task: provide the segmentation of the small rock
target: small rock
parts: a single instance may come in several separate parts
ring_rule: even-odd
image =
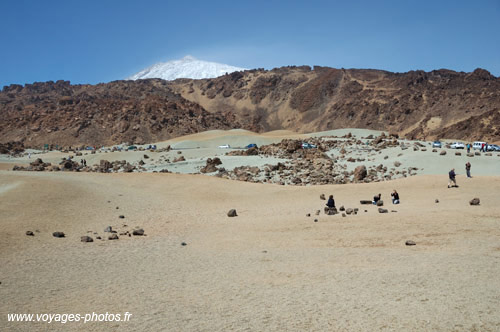
[[[378,208],[378,212],[381,213],[388,213],[388,210],[383,208]]]
[[[443,150],[438,154],[441,155],[446,155],[446,152],[447,151]]]
[[[480,199],[478,198],[474,198],[468,203],[471,205],[480,205]]]
[[[314,222],[318,222],[318,219],[314,219]]]
[[[117,209],[119,209],[118,205],[116,208]]]
[[[187,243],[186,242],[182,242],[181,245],[182,246],[187,246]]]
[[[227,216],[229,217],[233,217],[237,216],[237,213],[235,209],[232,209],[228,211]]]
[[[132,234],[135,236],[142,236],[144,235],[144,231],[141,227],[141,229],[137,229],[133,230]]]
[[[88,236],[82,236],[81,238],[81,242],[93,242],[93,238]]]
[[[34,236],[34,233],[31,231],[26,231],[26,235],[29,236]]]
[[[321,200],[326,200],[325,194],[321,194],[320,197]]]
[[[340,205],[339,211],[345,211],[345,207],[342,205],[341,207]]]
[[[101,240],[102,238],[103,237],[97,236],[96,235],[96,239]]]
[[[347,215],[348,214],[349,215],[353,213],[355,211],[351,208],[347,208],[345,211]]]
[[[107,226],[104,231],[105,232],[112,232],[112,226]]]
[[[411,240],[407,240],[405,243],[405,245],[410,246],[416,245],[416,242],[415,242]]]
[[[115,240],[119,239],[118,235],[116,234],[111,234],[108,238],[108,240]]]
[[[344,213],[342,213],[342,217],[346,217],[346,214]]]
[[[376,205],[379,206],[383,206],[384,202],[383,204],[383,200],[378,200],[380,201],[377,201]]]
[[[435,203],[439,203],[439,199],[435,199]]]
[[[124,219],[126,217],[124,215],[120,215],[119,218]]]
[[[309,213],[305,215],[307,216],[305,217],[310,217],[312,215]]]
[[[360,200],[360,204],[364,205],[368,205],[372,204],[372,201],[370,200]]]
[[[315,215],[320,215],[320,210],[317,210],[315,213]]]
[[[65,236],[64,232],[53,232],[53,234],[51,234],[55,237],[60,238],[66,237]]]

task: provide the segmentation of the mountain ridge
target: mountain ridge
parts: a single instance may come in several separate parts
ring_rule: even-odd
[[[133,81],[118,81],[93,85],[72,85],[66,81],[49,82],[6,86],[0,93],[0,142],[19,141],[28,146],[38,147],[44,144],[72,145],[83,144],[90,145],[155,142],[206,130],[242,128],[256,132],[284,129],[300,132],[313,132],[342,128],[363,128],[389,131],[411,139],[426,139],[453,138],[471,141],[476,140],[500,142],[500,80],[481,68],[467,74],[444,69],[429,72],[419,71],[400,73],[369,69],[338,69],[326,67],[290,66],[270,70],[256,69],[233,73],[210,79],[177,79],[173,81],[158,79],[148,79]]]

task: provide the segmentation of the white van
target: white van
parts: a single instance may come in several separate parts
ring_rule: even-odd
[[[485,142],[478,141],[474,142],[472,146],[474,150],[476,150],[481,149],[482,145],[487,143]]]

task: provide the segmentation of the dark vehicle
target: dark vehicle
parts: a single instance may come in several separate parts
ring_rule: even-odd
[[[442,145],[440,141],[434,141],[432,145],[433,148],[441,148],[442,146]]]
[[[137,148],[137,146],[132,145],[128,147],[127,150],[136,150]]]
[[[252,143],[253,144],[250,144],[245,147],[246,149],[253,148],[255,148],[253,147],[257,148],[257,145]]]

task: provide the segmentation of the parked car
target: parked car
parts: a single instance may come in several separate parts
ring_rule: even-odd
[[[137,146],[132,145],[128,147],[127,150],[136,150],[137,148]]]
[[[228,144],[224,144],[226,145],[222,145],[218,146],[218,148],[223,149],[229,149],[230,147],[230,145]]]
[[[433,148],[441,148],[442,146],[442,145],[440,141],[434,141],[432,145]]]
[[[482,148],[480,147],[484,146],[482,145],[487,143],[485,142],[479,141],[475,141],[477,142],[474,142],[472,146],[474,150],[478,150]]]
[[[317,148],[317,146],[316,145],[305,142],[302,143],[302,148],[305,149]]]
[[[500,146],[495,144],[490,144],[492,145],[488,145],[488,147],[487,151],[489,151],[500,152]]]
[[[252,143],[250,144],[249,144],[245,147],[246,149],[255,148],[253,147],[257,148],[257,144]]]
[[[454,149],[465,149],[465,145],[463,143],[459,142],[455,142],[451,144],[451,148]]]

